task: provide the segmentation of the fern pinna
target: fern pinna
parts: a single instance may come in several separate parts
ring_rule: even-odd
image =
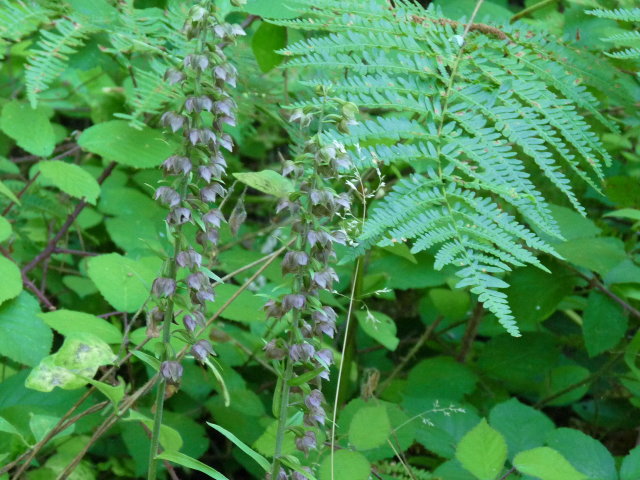
[[[631,60],[640,59],[640,32],[636,29],[614,34],[606,38],[606,41],[611,43],[616,47],[621,47],[617,50],[612,52],[608,52],[607,55],[613,58],[623,60]],[[631,9],[617,9],[613,10],[595,9],[586,13],[602,18],[627,22],[640,23],[640,8],[635,8]]]
[[[298,5],[303,18],[275,22],[295,29],[328,32],[290,45],[280,53],[290,57],[287,67],[303,68],[311,86],[325,86],[336,96],[354,102],[370,113],[347,133],[326,129],[325,138],[347,146],[356,163],[365,168],[392,164],[413,169],[414,173],[398,181],[370,215],[359,238],[358,254],[375,245],[386,246],[410,240],[413,252],[429,250],[435,254],[435,269],[454,264],[460,279],[457,287],[468,287],[512,335],[521,335],[505,296],[503,274],[514,267],[529,264],[545,269],[533,251],[559,256],[537,232],[560,238],[560,233],[543,194],[532,178],[541,176],[554,185],[577,211],[585,212],[572,187],[573,180],[581,179],[597,190],[603,178],[603,168],[612,160],[581,112],[586,111],[595,122],[609,128],[616,128],[600,111],[597,100],[584,84],[616,90],[618,98],[625,95],[613,69],[592,68],[600,61],[587,52],[575,53],[570,46],[558,44],[518,24],[499,28],[484,24],[457,22],[442,17],[434,7],[426,10],[405,0],[390,2],[351,0],[319,0]],[[320,100],[310,99],[291,106],[302,108]]]

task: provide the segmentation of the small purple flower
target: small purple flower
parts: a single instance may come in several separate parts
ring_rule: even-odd
[[[191,217],[191,210],[187,208],[183,207],[178,208],[174,209],[168,214],[167,218],[167,222],[171,225],[181,225],[190,221]]]
[[[314,389],[305,397],[304,402],[308,409],[319,408],[325,402],[325,398],[321,391],[317,389]]]
[[[314,284],[323,289],[331,289],[332,287],[333,281],[338,281],[339,279],[334,269],[332,268],[325,268],[324,270],[314,273],[313,278]]]
[[[306,431],[303,436],[297,437],[295,440],[296,447],[301,451],[308,455],[309,451],[317,448],[317,442],[315,433],[311,431]]]
[[[161,363],[160,372],[162,376],[168,384],[173,385],[179,385],[181,378],[183,374],[183,369],[182,365],[178,362],[174,361],[165,361]]]
[[[219,209],[213,209],[203,215],[202,220],[207,224],[219,228],[221,224],[225,219],[222,213]]]
[[[187,284],[191,289],[198,290],[204,286],[209,286],[209,282],[206,276],[201,272],[197,272],[189,275],[186,279]]]
[[[307,480],[312,477],[312,472],[310,468],[308,467],[302,467],[303,470],[309,474],[309,476],[305,476],[305,475],[301,473],[296,471],[292,472],[292,480]]]
[[[301,294],[288,294],[283,297],[282,304],[283,311],[286,313],[292,309],[296,309],[299,310],[303,309],[306,304],[306,297]]]
[[[333,339],[336,329],[336,313],[331,307],[325,306],[321,310],[317,310],[312,313],[312,318],[314,321],[314,332],[319,335],[324,334]]]
[[[280,303],[272,299],[272,300],[267,301],[263,308],[267,314],[267,318],[281,318],[287,312],[284,312]]]
[[[154,281],[152,287],[152,291],[155,296],[159,298],[170,297],[175,293],[176,287],[176,282],[171,278],[158,277]]]
[[[167,112],[162,115],[161,120],[162,125],[166,127],[170,127],[170,128],[174,133],[181,129],[185,122],[186,118],[182,115],[178,114],[174,112]]]
[[[278,346],[278,342],[274,339],[267,343],[263,349],[267,358],[275,360],[280,360],[284,358],[286,351]]]
[[[199,253],[192,249],[187,250],[179,252],[176,258],[177,264],[181,267],[193,268],[201,265],[202,261],[202,257]]]
[[[180,203],[180,195],[176,191],[169,187],[161,186],[156,190],[155,195],[155,199],[159,200],[162,204],[168,206],[172,208],[176,206]]]
[[[215,202],[218,195],[219,196],[224,196],[226,193],[226,191],[222,185],[218,183],[214,183],[200,190],[200,194],[202,201],[207,202]]]
[[[173,85],[182,81],[186,78],[185,77],[184,73],[174,69],[168,69],[165,73],[165,77],[164,75],[165,80],[170,84],[168,85]]]
[[[194,332],[197,327],[197,322],[193,316],[188,314],[189,315],[185,315],[183,319],[183,323],[186,329],[190,332]]]
[[[204,306],[207,302],[211,302],[215,301],[215,295],[213,289],[206,287],[199,290],[195,293],[195,298],[194,303],[197,303]]]
[[[300,270],[300,266],[301,267],[308,265],[309,259],[308,255],[302,251],[288,251],[285,255],[281,264],[282,272],[283,274],[290,273],[294,273]]]
[[[202,363],[207,359],[209,355],[214,355],[214,351],[209,341],[205,340],[200,340],[193,345],[191,352],[196,359]]]
[[[220,145],[228,151],[231,152],[233,151],[233,141],[232,137],[228,134],[225,133],[221,135],[219,139]]]
[[[289,355],[292,361],[297,362],[307,362],[314,357],[315,353],[315,347],[310,344],[305,342],[291,346],[290,350]]]
[[[321,349],[323,350],[319,350],[316,354],[316,358],[320,364],[326,368],[330,368],[328,367],[333,364],[333,352],[329,349]]]
[[[189,173],[192,169],[192,165],[190,161],[187,157],[176,155],[167,158],[163,163],[163,167],[167,173],[174,174],[181,174],[185,175]]]
[[[304,415],[303,420],[306,425],[310,426],[314,426],[318,424],[324,425],[326,418],[326,413],[322,407],[313,407],[308,410]]]

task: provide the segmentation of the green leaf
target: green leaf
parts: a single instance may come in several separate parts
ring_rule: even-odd
[[[624,311],[619,305],[603,294],[598,292],[592,291],[589,295],[586,309],[583,316],[583,334],[587,351],[592,358],[616,346],[623,337],[627,329],[628,321]]]
[[[0,242],[2,242],[8,239],[11,235],[12,231],[12,227],[9,221],[5,218],[0,216]]]
[[[0,182],[0,194],[1,194],[8,198],[13,202],[19,205],[21,205],[20,201],[10,189],[1,181]]]
[[[465,435],[461,440],[456,449],[456,458],[461,462],[462,466],[480,480],[494,480],[502,470],[507,457],[507,445],[504,438],[499,432],[494,429],[483,419],[480,423]]]
[[[286,0],[248,0],[246,5],[244,6],[244,10],[251,14],[261,16],[259,17],[274,19],[289,19],[298,16],[297,12],[293,9],[292,9],[296,2],[290,2]]]
[[[556,250],[568,261],[578,266],[592,270],[602,275],[604,275],[621,262],[625,260],[627,256],[623,243],[620,239],[611,237],[606,237],[602,238],[582,238],[573,240],[556,245]]]
[[[266,472],[270,471],[270,462],[263,456],[258,453],[239,439],[231,432],[218,425],[208,422],[207,423],[208,425],[216,430],[222,434],[244,452],[257,462]]]
[[[94,386],[112,402],[114,409],[117,409],[120,401],[124,398],[125,388],[125,382],[119,377],[119,385],[114,386],[95,380],[88,378],[84,378],[88,383]]]
[[[294,187],[290,180],[284,177],[276,171],[270,170],[263,170],[258,172],[242,172],[233,174],[239,181],[261,192],[278,197],[285,197],[294,191]]]
[[[156,371],[160,371],[161,362],[156,358],[139,350],[136,350],[131,352],[133,356],[137,357],[139,359],[148,365]]]
[[[346,450],[337,450],[334,455],[334,474],[332,476],[330,456],[326,456],[320,465],[319,472],[319,480],[368,480],[370,474],[371,466],[368,460],[361,454],[357,452]]]
[[[142,306],[149,296],[151,285],[157,273],[141,262],[132,260],[115,253],[93,257],[88,260],[88,276],[94,283],[104,298],[118,311],[135,312]]]
[[[0,255],[0,304],[18,296],[21,292],[23,287],[21,272],[17,265],[12,261]]]
[[[100,192],[100,187],[97,181],[85,170],[79,166],[62,161],[55,160],[39,162],[37,166],[40,172],[40,177],[53,185],[65,193],[76,198],[84,198],[89,204],[95,204]]]
[[[107,160],[114,161],[120,164],[138,168],[148,168],[158,166],[177,149],[177,144],[171,140],[167,140],[161,132],[146,127],[140,130],[132,128],[126,120],[113,120],[97,124],[85,130],[79,138],[77,143],[85,150],[99,155]]]
[[[268,72],[283,62],[284,56],[275,52],[285,47],[287,42],[287,32],[285,27],[276,25],[266,22],[262,22],[260,26],[254,34],[252,39],[251,46],[258,64],[262,72]]]
[[[253,294],[249,291],[245,290],[240,293],[236,298],[222,313],[220,317],[244,323],[260,322],[264,320],[263,306],[265,302],[263,298]],[[217,310],[234,295],[237,293],[240,287],[228,284],[224,284],[216,286],[216,301],[209,304],[208,314],[212,314]]]
[[[588,477],[579,472],[557,451],[548,447],[540,447],[529,450],[519,453],[514,459],[513,463],[517,470],[524,474],[533,476],[541,480],[587,480]]]
[[[5,104],[0,117],[0,128],[22,148],[28,152],[37,156],[46,157],[52,154],[55,147],[55,137],[53,127],[44,109],[40,108],[33,109],[28,104],[14,100]]]
[[[108,344],[96,336],[86,333],[77,333],[65,338],[63,345],[55,354],[45,357],[30,373],[25,382],[25,387],[44,392],[50,392],[56,387],[71,390],[83,387],[87,382],[86,378],[92,378],[100,366],[112,364],[116,358]]]
[[[630,451],[628,455],[623,458],[622,463],[620,470],[620,480],[637,480],[640,476],[640,446],[636,446],[633,450]]]
[[[62,309],[53,312],[41,313],[38,315],[47,325],[63,335],[67,336],[73,333],[90,333],[97,336],[107,343],[113,344],[117,344],[121,343],[123,336],[119,329],[106,320],[87,313]]]
[[[560,406],[569,405],[581,399],[587,392],[589,388],[589,384],[585,381],[590,375],[590,371],[582,366],[574,365],[565,365],[552,369],[549,373],[549,379],[541,387],[543,397],[547,397],[563,391],[569,387],[584,381],[583,385],[572,389],[549,402],[548,405],[553,406]]]
[[[40,309],[37,301],[24,291],[16,298],[0,306],[0,354],[24,365],[35,366],[49,353],[52,345],[53,335],[50,329],[38,316]]]
[[[156,456],[156,459],[169,461],[178,465],[201,472],[216,480],[229,480],[227,477],[211,467],[185,454],[175,451],[165,451]]]
[[[358,324],[366,334],[377,341],[389,350],[393,351],[397,348],[399,341],[396,335],[397,329],[394,321],[388,316],[380,312],[372,311],[356,311],[355,313],[358,320]]]
[[[183,440],[179,432],[173,428],[166,425],[162,424],[160,428],[160,436],[159,440],[164,450],[173,451],[177,451],[181,449],[183,445]],[[134,410],[129,410],[129,416],[123,420],[128,421],[139,421],[146,425],[148,428],[153,429],[154,419]]]
[[[555,427],[553,423],[546,415],[530,406],[520,403],[515,397],[505,402],[495,405],[492,409],[489,416],[489,421],[492,427],[498,431],[504,436],[507,443],[510,458],[522,451],[531,449],[545,444],[546,437]]]
[[[617,480],[618,478],[615,462],[613,457],[606,447],[599,441],[577,430],[569,428],[560,428],[551,432],[547,439],[548,446],[554,449],[564,456],[576,469],[585,474],[588,478],[602,480]]]
[[[604,215],[604,217],[612,217],[619,218],[628,219],[636,221],[640,221],[640,209],[624,208],[626,209],[622,209],[610,212]]]
[[[453,320],[463,320],[468,314],[471,301],[469,293],[463,290],[452,290],[441,288],[434,288],[429,291],[429,296],[438,312],[447,318]]]
[[[410,370],[407,380],[407,386],[404,392],[407,397],[446,400],[456,402],[461,401],[464,396],[471,393],[475,388],[477,377],[469,367],[456,361],[452,357],[438,356],[422,360]]]
[[[353,417],[350,424],[348,435],[349,441],[357,450],[367,450],[378,447],[385,444],[391,432],[391,427],[386,408],[383,404],[375,406],[367,406],[358,410]]]

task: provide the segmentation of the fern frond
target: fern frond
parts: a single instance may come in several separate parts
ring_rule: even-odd
[[[36,107],[39,94],[47,88],[65,69],[70,56],[82,46],[88,34],[93,30],[93,26],[73,18],[59,18],[54,23],[55,29],[50,31],[43,30],[34,50],[30,51],[25,77],[27,96],[32,106]]]
[[[424,9],[405,0],[394,1],[395,7],[353,0],[319,0],[301,7],[303,18],[274,22],[303,30],[328,32],[325,36],[308,38],[290,45],[280,53],[290,57],[287,67],[313,70],[309,85],[326,87],[332,95],[367,108],[370,116],[346,132],[325,130],[325,141],[343,143],[358,166],[400,165],[412,167],[416,173],[397,182],[372,211],[362,230],[356,255],[373,246],[410,242],[414,252],[430,249],[436,258],[435,268],[451,265],[458,267],[459,287],[468,287],[513,336],[519,333],[502,289],[509,285],[501,278],[513,268],[529,264],[545,269],[533,252],[537,251],[557,256],[554,249],[528,227],[527,223],[551,235],[560,236],[547,201],[528,170],[533,166],[581,213],[586,213],[573,190],[573,180],[582,180],[597,189],[611,158],[581,112],[586,112],[605,126],[616,127],[601,114],[598,102],[582,83],[610,90],[619,79],[613,74],[599,72],[584,63],[567,64],[578,55],[570,46],[554,44],[547,37],[516,25],[507,27],[474,26],[465,38],[465,25],[440,17],[435,9]],[[293,107],[317,106],[319,99],[299,100]]]
[[[606,52],[606,55],[612,58],[620,60],[632,60],[640,58],[640,32],[636,31],[632,31],[621,34],[617,34],[605,39],[605,40],[615,44],[617,46],[627,46],[627,48],[612,52]],[[640,22],[640,8],[622,9],[610,10],[598,9],[587,11],[586,13],[602,18],[628,22]]]
[[[0,38],[12,41],[17,41],[36,30],[40,24],[46,21],[52,12],[40,3],[34,1],[12,0],[2,0],[0,3]]]
[[[640,8],[635,8],[631,9],[615,9],[611,10],[599,9],[595,9],[586,11],[587,14],[593,15],[602,18],[630,22],[640,22]]]

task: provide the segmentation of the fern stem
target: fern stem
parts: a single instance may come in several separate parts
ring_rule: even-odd
[[[510,22],[511,24],[518,20],[538,10],[556,3],[559,1],[557,0],[543,0],[529,7],[522,10],[516,14],[511,17]]]

